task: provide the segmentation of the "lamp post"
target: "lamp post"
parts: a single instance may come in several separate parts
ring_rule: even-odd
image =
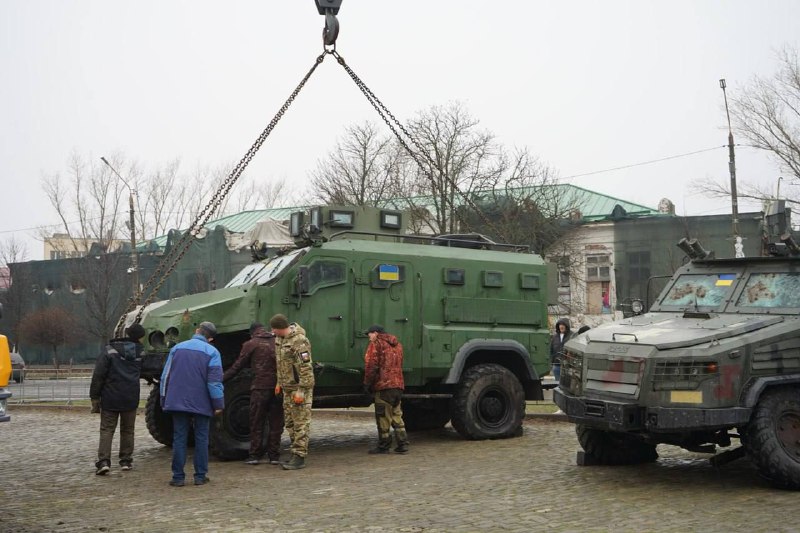
[[[130,237],[131,247],[131,260],[133,287],[133,297],[134,301],[138,299],[139,288],[138,255],[136,249],[134,199],[135,191],[130,185],[106,159],[104,156],[100,158],[124,184],[129,190]]]
[[[738,225],[738,203],[736,181],[735,159],[734,146],[734,140],[732,131],[726,91],[726,83],[725,79],[720,79],[719,82],[724,95],[725,107],[727,117],[729,133],[728,137],[729,157],[729,168],[731,187],[732,215],[732,226],[734,238],[739,236]]]

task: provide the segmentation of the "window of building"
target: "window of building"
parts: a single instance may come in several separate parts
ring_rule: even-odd
[[[586,255],[586,273],[587,281],[610,281],[610,270],[611,266],[610,257],[607,253],[602,255]]]
[[[647,283],[651,275],[651,258],[650,251],[639,251],[637,252],[628,252],[627,256],[628,260],[628,280],[631,294],[626,296],[641,298],[645,297]]]

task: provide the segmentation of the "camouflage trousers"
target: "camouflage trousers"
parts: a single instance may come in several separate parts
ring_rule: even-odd
[[[375,417],[379,435],[379,448],[388,449],[391,445],[392,439],[390,431],[393,427],[395,431],[395,437],[398,446],[407,445],[408,440],[404,422],[401,404],[402,390],[398,389],[387,389],[374,392]]]
[[[283,399],[284,423],[291,442],[291,454],[302,457],[306,457],[308,453],[308,448],[310,428],[312,399],[313,399],[311,391],[306,392],[304,404],[295,404],[292,399],[292,392],[284,390]]]

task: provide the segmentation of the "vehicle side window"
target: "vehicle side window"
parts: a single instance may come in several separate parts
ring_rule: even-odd
[[[309,268],[309,292],[312,293],[321,288],[346,282],[346,264],[342,262],[323,260],[312,263]]]

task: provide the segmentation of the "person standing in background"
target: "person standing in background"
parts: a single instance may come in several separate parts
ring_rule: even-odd
[[[145,334],[144,328],[136,322],[126,329],[127,337],[111,340],[97,360],[93,373],[89,392],[92,405],[92,412],[101,414],[100,436],[96,466],[96,475],[105,475],[110,471],[111,447],[118,420],[120,424],[119,465],[124,472],[132,469],[136,415],[140,399],[140,376],[143,347],[140,340]]]

